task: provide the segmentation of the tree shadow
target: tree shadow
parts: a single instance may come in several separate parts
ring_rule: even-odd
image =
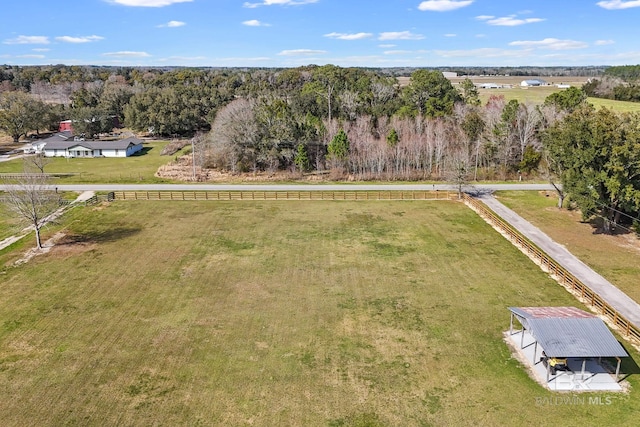
[[[463,192],[474,197],[479,197],[485,195],[490,195],[494,193],[496,191],[486,188],[477,187],[468,184],[468,185],[463,186]]]
[[[143,147],[141,150],[131,155],[130,157],[134,157],[141,156],[145,155],[149,153],[149,151],[153,150],[154,147]]]
[[[66,237],[57,244],[62,245],[89,244],[93,243],[98,244],[102,243],[113,242],[133,236],[139,233],[143,229],[140,227],[115,227],[102,230],[95,230],[80,234],[69,234],[65,236]]]
[[[601,234],[614,236],[623,235],[628,235],[634,232],[630,229],[631,224],[620,224],[613,226],[609,233],[605,233],[604,228],[604,219],[597,217],[591,219],[587,221],[583,221],[583,223],[587,223],[591,226],[592,230],[592,234],[597,235]]]
[[[630,356],[628,357],[621,358],[620,373],[620,379],[621,381],[626,379],[632,375],[640,374],[640,367],[632,357],[632,353],[622,341],[620,344]]]

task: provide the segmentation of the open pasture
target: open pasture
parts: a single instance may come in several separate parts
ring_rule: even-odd
[[[640,410],[637,375],[630,378],[631,393],[618,395],[598,394],[604,404],[564,404],[528,377],[502,340],[509,323],[508,306],[581,305],[471,211],[459,202],[288,202],[120,202],[72,210],[59,229],[67,234],[59,246],[19,267],[11,266],[25,248],[19,244],[0,253],[0,426],[40,425],[349,426],[554,425],[633,425]]]

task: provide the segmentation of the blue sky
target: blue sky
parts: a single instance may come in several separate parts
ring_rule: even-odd
[[[21,65],[64,64],[159,66],[163,65],[293,67],[307,64],[382,67],[404,66],[427,67],[442,66],[619,65],[640,63],[640,41],[636,36],[640,22],[640,0],[566,0],[562,1],[478,0],[247,0],[14,0],[5,5],[0,30],[0,63]]]

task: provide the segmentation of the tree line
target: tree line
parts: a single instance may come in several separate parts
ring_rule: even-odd
[[[237,173],[286,170],[301,174],[312,172],[330,173],[333,178],[401,180],[432,179],[461,183],[474,180],[517,178],[529,175],[544,176],[557,186],[561,202],[567,197],[586,217],[600,217],[607,231],[622,223],[634,223],[640,210],[640,149],[638,131],[640,120],[635,114],[616,114],[606,109],[596,110],[587,104],[586,96],[621,75],[627,80],[624,87],[633,89],[640,67],[612,67],[596,84],[588,83],[581,89],[571,88],[551,94],[542,105],[527,104],[494,96],[481,106],[476,88],[468,78],[455,87],[439,70],[413,69],[405,86],[386,70],[344,68],[327,65],[282,69],[144,69],[76,67],[54,67],[44,70],[1,70],[0,128],[17,140],[31,132],[56,128],[59,119],[72,118],[76,133],[94,135],[111,130],[114,116],[133,130],[159,136],[199,136],[194,138],[198,165]],[[59,104],[58,97],[68,100]]]

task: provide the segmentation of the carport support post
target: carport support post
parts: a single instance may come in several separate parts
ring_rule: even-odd
[[[546,368],[546,377],[547,383],[549,382],[550,370],[550,365],[547,361]]]
[[[617,361],[616,374],[616,381],[619,381],[619,375],[621,363],[621,359],[618,357],[616,357]]]
[[[521,343],[521,349],[524,348],[524,335],[525,331],[524,324],[522,328]]]
[[[536,363],[537,344],[537,339],[534,343],[534,346],[533,361],[534,366]]]
[[[513,316],[514,316],[513,312],[511,312],[510,319],[510,330],[509,328],[510,335],[513,335]]]
[[[581,374],[581,378],[582,382],[584,380],[584,376],[586,363],[586,358],[583,358],[582,365]]]

